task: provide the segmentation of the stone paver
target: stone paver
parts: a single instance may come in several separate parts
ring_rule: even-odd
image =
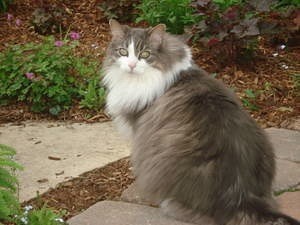
[[[133,204],[122,202],[104,201],[96,204],[91,207],[82,213],[72,218],[68,221],[69,225],[191,225],[191,224],[178,221],[174,220],[163,215],[158,208],[151,207],[142,205]]]
[[[288,192],[284,193],[278,197],[276,198],[279,204],[281,211],[299,220],[300,220],[300,191],[295,191],[297,192]]]
[[[36,191],[43,193],[50,187],[55,187],[58,183],[77,176],[87,171],[103,166],[108,163],[130,155],[130,149],[128,143],[122,139],[111,122],[103,123],[86,124],[72,123],[32,122],[27,122],[20,126],[16,126],[9,124],[0,126],[0,143],[9,145],[15,148],[17,152],[16,159],[25,169],[18,174],[20,183],[20,200],[24,201],[36,196]],[[54,157],[50,161],[49,157]]]
[[[298,186],[300,182],[300,165],[299,163],[295,163],[287,160],[277,159],[276,161],[277,171],[273,185],[273,190],[276,191],[284,190],[289,188]]]
[[[291,187],[294,187],[300,184],[300,132],[298,131],[289,130],[285,129],[270,128],[265,130],[266,131],[275,149],[277,167],[277,171],[276,176],[274,181],[273,190],[277,191],[287,189]]]
[[[163,215],[158,208],[151,207],[143,205],[121,202],[108,201],[104,201],[96,204],[92,206],[88,209],[82,213],[72,218],[68,221],[69,225],[121,225],[172,225],[191,225],[191,224],[171,219]],[[288,193],[285,193],[276,199],[280,205],[280,211],[296,219],[300,219],[300,192],[292,192]]]
[[[123,201],[138,204],[147,205],[156,206],[159,205],[153,202],[150,202],[150,201],[143,198],[139,193],[136,186],[136,183],[134,182],[123,192],[120,198],[121,201]]]
[[[266,129],[266,131],[269,136],[272,143],[275,148],[276,157],[278,158],[287,160],[300,163],[300,132],[285,129],[269,128],[270,129]]]

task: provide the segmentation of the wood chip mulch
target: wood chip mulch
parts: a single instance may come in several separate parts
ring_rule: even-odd
[[[128,158],[124,158],[109,164],[104,167],[95,169],[91,171],[82,174],[78,177],[68,181],[58,184],[57,187],[53,188],[33,199],[23,203],[23,206],[27,205],[31,205],[35,207],[42,207],[46,202],[46,205],[58,211],[61,210],[65,210],[66,214],[64,216],[65,220],[78,214],[97,202],[105,200],[118,200],[122,193],[134,180],[131,170],[130,162]]]

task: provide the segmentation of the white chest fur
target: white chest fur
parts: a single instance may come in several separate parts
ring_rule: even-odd
[[[142,62],[141,65],[137,66],[138,73],[132,73],[122,66],[122,62],[126,59],[122,59],[112,65],[106,69],[104,79],[103,81],[108,89],[107,103],[106,105],[108,113],[113,117],[120,127],[129,127],[124,115],[129,114],[134,112],[138,112],[150,104],[157,98],[161,96],[174,82],[181,71],[191,67],[191,55],[190,50],[186,47],[186,57],[174,65],[170,71],[164,73],[157,69],[149,65]],[[130,133],[130,126],[128,129],[128,133]]]

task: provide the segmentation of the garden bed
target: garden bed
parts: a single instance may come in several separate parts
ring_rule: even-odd
[[[191,44],[193,51],[193,58],[198,65],[207,70],[219,79],[221,79],[239,95],[245,107],[258,123],[264,127],[288,127],[290,123],[299,113],[299,105],[296,100],[299,90],[296,84],[299,80],[300,62],[299,64],[300,53],[298,45],[290,46],[278,44],[273,46],[269,44],[268,40],[261,40],[259,48],[259,56],[243,65],[236,66],[234,65],[220,67],[218,63],[213,59],[207,50],[201,48],[197,42]],[[65,23],[69,25],[71,30],[78,32],[81,36],[79,40],[80,43],[76,49],[78,55],[84,54],[89,56],[100,62],[103,58],[106,47],[110,39],[109,28],[105,17],[99,6],[102,1],[96,0],[82,1],[67,1],[61,5],[68,13]],[[7,21],[7,14],[0,14],[0,37],[1,41],[0,46],[0,50],[3,50],[12,44],[26,43],[30,41],[35,42],[40,42],[43,36],[37,34],[34,30],[30,20],[33,9],[37,8],[39,1],[29,0],[17,1],[10,7],[8,12],[16,19],[21,21],[18,26],[13,21]],[[54,117],[46,113],[32,113],[27,103],[22,103],[11,104],[7,106],[1,106],[0,111],[0,123],[15,121],[49,119],[94,122],[98,122],[109,118],[100,110],[96,110],[83,109],[79,107],[79,103],[74,103],[71,109],[64,111],[59,116]],[[55,35],[59,39],[59,33]]]
[[[38,208],[42,206],[46,203],[46,205],[58,211],[65,210],[64,220],[76,215],[88,208],[92,205],[99,201],[108,200],[118,200],[122,193],[134,180],[131,170],[130,162],[128,158],[124,158],[117,161],[110,163],[105,166],[82,174],[78,177],[68,181],[59,184],[56,188],[52,188],[46,192],[31,200],[24,202],[22,206],[30,205]]]
[[[259,39],[259,55],[253,60],[249,60],[243,65],[237,65],[233,64],[220,66],[206,49],[202,48],[198,42],[192,42],[188,43],[192,48],[194,60],[197,64],[217,78],[222,80],[236,92],[245,108],[262,127],[275,127],[292,128],[291,123],[299,116],[300,106],[297,100],[299,96],[300,52],[300,45],[292,45],[282,42],[273,45],[266,39]],[[66,213],[65,218],[70,218],[98,201],[109,199],[117,199],[123,191],[133,180],[128,159],[122,159],[103,167],[83,174],[77,178],[63,183],[43,194],[37,198],[24,203],[38,206],[45,204],[58,210],[65,209]],[[64,22],[69,25],[69,29],[80,34],[79,44],[75,50],[78,56],[88,56],[101,63],[103,59],[105,50],[110,39],[109,29],[107,19],[98,6],[103,1],[97,0],[80,1],[76,0],[69,0],[60,5],[68,14]],[[30,19],[34,9],[38,8],[40,1],[30,0],[15,0],[8,10],[9,14],[13,16],[13,20],[8,21],[7,14],[0,14],[0,51],[7,49],[10,45],[30,42],[41,43],[43,36],[35,33]],[[14,122],[18,123],[25,120],[55,120],[81,122],[98,122],[110,120],[102,109],[98,110],[81,108],[79,102],[75,101],[72,107],[57,116],[53,116],[48,113],[33,113],[26,102],[17,102],[4,106],[0,106],[0,123]],[[57,40],[61,38],[59,34],[54,34]]]

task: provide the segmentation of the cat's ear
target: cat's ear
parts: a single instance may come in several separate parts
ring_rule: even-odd
[[[158,24],[158,25],[154,27],[149,30],[149,37],[150,43],[156,47],[159,47],[161,44],[163,40],[163,37],[166,32],[166,25],[164,24]]]
[[[122,26],[117,20],[111,19],[110,18],[109,23],[110,27],[113,38],[119,39],[123,38],[125,33],[124,34],[124,30]]]
[[[185,34],[178,35],[174,35],[174,36],[184,43],[188,43],[191,39],[193,36],[193,34],[187,33],[183,33]]]

